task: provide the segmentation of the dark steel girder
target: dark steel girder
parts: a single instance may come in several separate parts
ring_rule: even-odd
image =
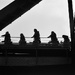
[[[11,23],[12,22],[18,18],[23,14],[29,10],[34,6],[40,2],[42,0],[16,0],[14,1],[7,6],[1,10],[0,11],[0,30],[1,30]]]

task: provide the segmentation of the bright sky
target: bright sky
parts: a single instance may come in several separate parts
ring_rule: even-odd
[[[57,34],[58,37],[60,37],[64,34],[70,36],[70,32],[69,23],[68,7],[67,0],[42,0],[40,3],[35,6],[30,10],[24,14],[19,18],[13,22],[8,26],[1,31],[0,34],[3,34],[7,31],[9,31],[12,37],[13,36],[19,36],[21,32],[25,34],[24,35],[27,37],[30,37],[34,34],[33,29],[36,28],[40,31],[40,33],[41,37],[45,37],[49,36],[52,30],[54,30]],[[0,0],[0,9],[1,9],[13,1],[14,0]],[[73,0],[74,10],[75,8],[75,0]]]
[[[75,0],[71,0],[73,1],[73,7],[75,13]]]
[[[15,0],[0,0],[0,10],[9,4],[13,1]]]

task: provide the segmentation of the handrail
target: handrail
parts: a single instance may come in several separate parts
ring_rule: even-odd
[[[47,42],[51,41],[51,38],[44,37],[40,37],[41,42],[42,42],[46,43],[44,42],[49,43]],[[21,37],[11,37],[12,42],[15,41],[15,42],[21,39],[19,38]],[[32,41],[34,38],[29,37],[25,37],[26,41],[31,42],[32,42]],[[65,40],[61,37],[57,37],[59,42],[63,41],[62,42]],[[4,40],[4,37],[0,37],[0,41]],[[71,37],[69,37],[69,38],[71,42]],[[3,39],[2,40],[2,38],[3,38]]]
[[[10,37],[13,38],[19,38],[21,37],[17,37],[13,36],[15,37]],[[42,38],[49,38],[47,37],[39,37]],[[32,38],[30,37],[24,37],[27,38]],[[61,37],[56,37],[59,38],[63,38]],[[4,38],[2,37],[0,37],[0,38]],[[70,36],[69,38],[71,38]]]

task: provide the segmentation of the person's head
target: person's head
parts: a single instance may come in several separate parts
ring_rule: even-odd
[[[34,29],[34,32],[37,32],[37,29]]]
[[[56,33],[53,31],[51,31],[51,35],[55,35],[56,37]]]
[[[24,36],[22,32],[20,35],[21,37]]]
[[[55,34],[55,32],[53,31],[51,31],[51,34]]]
[[[63,40],[68,40],[69,42],[69,39],[67,35],[63,35],[61,36],[65,39]]]
[[[63,38],[67,38],[69,36],[65,35],[62,35]]]
[[[9,34],[8,30],[6,33],[7,34]]]

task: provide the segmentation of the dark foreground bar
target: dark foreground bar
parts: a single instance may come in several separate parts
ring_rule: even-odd
[[[67,64],[71,64],[71,53],[70,48],[55,47],[46,46],[42,45],[38,46],[40,45],[0,45],[1,49],[0,50],[0,66],[29,66],[44,65],[60,65]]]
[[[9,56],[18,56],[31,57],[37,57],[35,56],[42,57],[53,57],[54,55],[54,57],[58,56],[59,57],[63,57],[70,56],[70,54],[71,52],[69,47],[64,48],[66,47],[59,47],[61,46],[57,47],[59,46],[54,47],[46,45],[0,45],[1,49],[0,52],[1,52],[0,54],[1,56],[5,56],[7,52],[8,57]]]

